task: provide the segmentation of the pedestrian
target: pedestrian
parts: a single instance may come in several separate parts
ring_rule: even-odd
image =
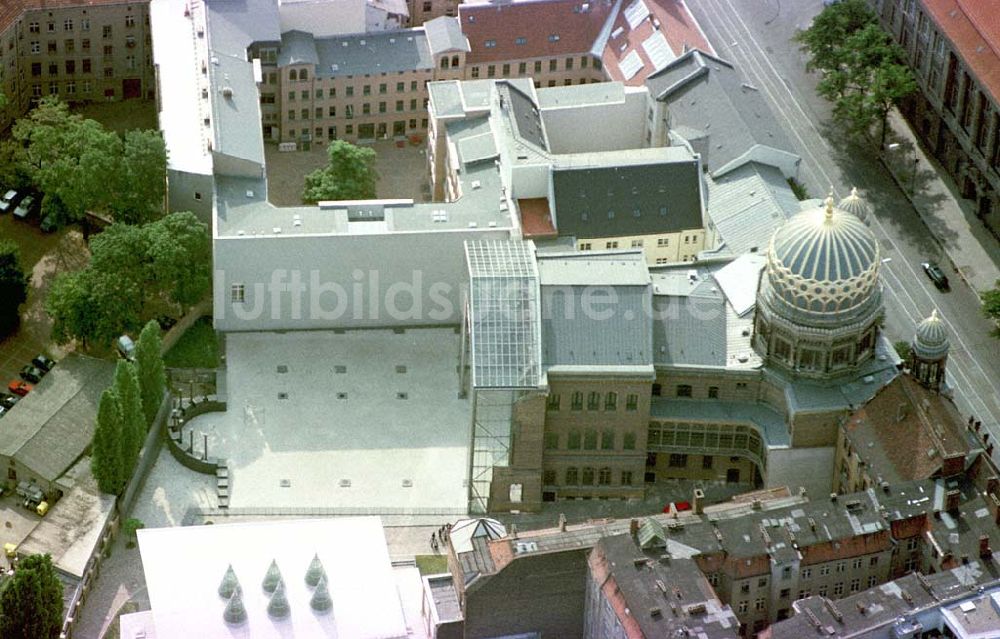
[[[433,547],[436,543],[436,534],[434,533],[432,533],[430,541],[431,546]]]
[[[971,426],[973,425],[974,421],[974,416],[972,415],[971,414],[968,421],[968,425]]]

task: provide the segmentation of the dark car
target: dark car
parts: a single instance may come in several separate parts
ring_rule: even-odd
[[[49,358],[43,354],[38,354],[31,362],[32,365],[41,370],[47,373],[55,366],[56,362]]]
[[[930,262],[923,262],[921,266],[925,273],[938,289],[944,291],[950,288],[949,282],[947,277],[943,271],[936,263]]]
[[[156,318],[156,320],[163,331],[167,331],[174,326],[177,322],[177,320],[171,317],[165,315],[161,315]]]
[[[45,372],[31,365],[25,365],[21,370],[19,374],[22,379],[33,384],[37,384],[45,374]]]
[[[0,200],[0,214],[13,210],[22,196],[15,190],[11,189],[6,192]]]
[[[14,211],[13,216],[19,219],[25,220],[32,216],[37,215],[39,207],[39,205],[36,199],[33,195],[26,195],[21,201]]]
[[[0,393],[0,405],[8,409],[12,408],[19,400],[18,396],[5,393]]]

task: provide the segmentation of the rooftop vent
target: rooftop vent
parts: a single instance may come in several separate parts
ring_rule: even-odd
[[[363,39],[358,41],[360,46],[364,46],[366,45],[366,41]]]
[[[414,485],[411,479],[403,479],[402,482],[402,487],[405,488],[410,488]]]
[[[339,482],[339,486],[342,488],[350,488],[351,486],[351,481],[352,480],[344,478],[346,479],[341,479]]]
[[[348,47],[349,45],[350,44],[346,41],[343,41],[342,43],[342,47]]]
[[[246,190],[245,194],[247,198],[253,198],[255,194],[253,190],[248,190],[250,189]]]
[[[288,372],[288,370],[289,370],[287,365],[278,365],[276,368],[276,372],[280,374],[284,374]]]
[[[273,227],[272,229],[272,233],[275,234],[280,234],[281,232],[281,227]]]
[[[406,392],[397,392],[396,394],[396,398],[400,400],[407,400],[408,398],[408,393]]]
[[[233,96],[233,90],[232,88],[227,86],[222,89],[222,93],[224,97],[228,98],[232,98]]]

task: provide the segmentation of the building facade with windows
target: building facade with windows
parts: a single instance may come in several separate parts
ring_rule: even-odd
[[[151,99],[156,92],[153,72],[148,0],[106,0],[53,3],[46,3],[35,0],[11,0],[0,9],[0,89],[7,98],[7,107],[0,111],[0,129],[5,128],[44,96],[54,95],[69,103],[99,100],[114,100],[136,98]]]
[[[903,48],[907,61],[914,70],[920,90],[918,95],[904,103],[901,108],[919,135],[956,182],[963,196],[975,202],[978,215],[995,234],[1000,234],[1000,70],[1000,28],[995,19],[996,7],[987,2],[972,0],[871,0],[883,26]]]

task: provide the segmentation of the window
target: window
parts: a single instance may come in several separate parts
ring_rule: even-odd
[[[626,411],[636,411],[638,402],[638,394],[628,394],[626,400]]]
[[[345,117],[348,119],[352,119],[354,116],[354,112],[353,105],[345,105]]]
[[[855,558],[852,562],[852,568],[856,570],[856,569],[860,569],[862,565],[862,559],[860,558]]]
[[[580,63],[580,67],[583,68],[587,68],[588,64],[588,57],[586,56],[581,56]]]
[[[800,575],[801,579],[810,579],[811,577],[811,569],[809,568],[804,568],[803,570],[802,568]]]
[[[597,450],[597,429],[590,429],[586,429],[584,433],[584,450]]]
[[[587,410],[598,410],[600,405],[600,393],[595,391],[588,393]]]
[[[231,284],[230,295],[231,302],[236,303],[241,303],[245,302],[245,288],[244,284]]]
[[[364,115],[370,115],[371,111],[371,104],[369,103],[364,103],[362,106],[362,111]]]
[[[615,437],[614,430],[610,429],[603,429],[601,437],[601,450],[613,450],[615,446],[614,443]]]
[[[755,610],[757,611],[761,611],[765,609],[765,600],[762,598],[758,598],[755,602]]]
[[[91,81],[87,80],[82,82],[81,87],[81,91],[86,94],[90,93],[92,89],[92,85]]]
[[[47,24],[47,31],[50,33],[54,33],[56,30],[56,25],[54,21],[49,21]]]
[[[860,589],[860,578],[856,578],[851,580],[850,585],[850,593],[857,593]]]
[[[565,472],[565,483],[568,485],[577,485],[579,482],[578,468],[574,467],[568,467]]]
[[[36,33],[34,34],[40,33],[40,26],[38,22],[30,22],[28,26],[29,26],[29,33]]]
[[[494,39],[487,39],[484,44],[486,49],[487,48],[495,48],[496,44],[496,40]]]
[[[786,588],[787,589],[782,589],[779,594],[779,597],[783,599],[787,599],[790,597],[791,593],[790,594],[790,589]]]
[[[41,76],[42,72],[42,67],[41,63],[31,63],[31,75],[34,77]]]
[[[617,393],[613,392],[608,392],[605,397],[605,404],[604,406],[605,410],[612,411],[616,410],[617,404]]]
[[[126,68],[133,71],[136,67],[136,59],[134,55],[126,55]]]
[[[327,116],[332,118],[337,116],[336,115],[336,107],[334,106],[329,106],[327,110]]]
[[[291,101],[295,101],[296,99],[296,93],[293,91],[289,91],[288,94],[288,100]]]
[[[287,119],[290,120],[295,120],[295,111],[293,110],[288,110],[287,115]]]
[[[676,397],[692,397],[692,388],[690,385],[682,384],[676,386]]]
[[[785,566],[782,570],[782,580],[786,580],[790,579],[792,574],[792,570],[791,566]],[[734,458],[730,458],[730,462],[735,461]]]
[[[749,601],[740,601],[737,608],[739,614],[747,613],[748,611]]]
[[[380,82],[378,91],[380,95],[382,95],[386,94],[387,90],[387,84],[385,83],[381,83]]]
[[[90,29],[90,22],[89,18],[82,18],[80,21],[81,30],[85,31],[89,31]]]
[[[833,591],[833,596],[840,598],[843,594],[844,586],[843,582],[839,582],[834,584]]]
[[[104,45],[103,48],[103,52],[104,56],[112,56],[113,54],[113,45]]]
[[[76,92],[76,83],[73,81],[68,81],[65,86],[65,92],[70,95],[74,95]]]
[[[323,110],[321,107],[317,107],[314,112],[314,118],[319,119],[323,118]]]
[[[50,82],[49,85],[49,94],[52,95],[58,95],[58,83],[54,82]]]
[[[362,95],[365,96],[370,96],[371,94],[371,86],[369,85],[363,85],[362,89]]]
[[[572,392],[571,401],[571,410],[582,410],[583,398],[582,392]]]
[[[635,450],[636,446],[636,434],[633,432],[625,432],[623,438],[623,450]]]
[[[821,585],[818,589],[816,594],[820,597],[826,597],[828,593],[828,587],[825,585]]]
[[[495,70],[495,65],[488,65],[487,70],[487,77],[491,78],[496,76],[495,75],[496,69]]]
[[[81,47],[82,51],[90,51],[91,46],[90,39],[86,38],[85,38],[81,40]]]
[[[134,15],[128,14],[125,18],[125,26],[128,27],[134,27],[135,25],[135,19]]]
[[[743,594],[749,594],[750,590],[750,586],[749,582],[747,582],[740,585],[740,593]]]
[[[549,61],[549,71],[554,73],[557,69],[557,60],[553,59]]]
[[[114,75],[114,71],[113,67],[105,67],[104,70],[104,77],[107,78],[112,78]]]
[[[581,435],[579,429],[572,429],[568,432],[567,443],[567,449],[572,450],[579,450],[581,447]]]
[[[308,100],[311,93],[307,90],[303,90],[305,91],[300,91],[300,98],[303,100]]]
[[[631,248],[642,248],[643,246],[643,240],[641,239],[634,239],[632,240],[631,241]]]
[[[550,432],[546,432],[544,435],[544,446],[545,450],[557,450],[559,443],[559,438],[558,433]]]
[[[873,575],[868,578],[868,588],[872,588],[876,586],[878,582],[877,576]]]
[[[386,113],[387,107],[387,103],[383,101],[378,103],[378,112],[381,113]]]
[[[542,69],[542,65],[541,61],[535,61],[534,66],[534,72],[536,73],[540,73]]]
[[[527,38],[522,36],[523,37],[517,37],[515,40],[515,44],[520,46],[521,45],[525,45],[527,41]]]
[[[565,62],[565,66],[564,64],[566,70],[572,70],[574,65],[574,59],[572,58],[566,58]]]
[[[412,99],[410,100],[409,109],[411,111],[413,111],[417,110],[417,101],[416,99]]]
[[[598,485],[611,485],[611,469],[608,467],[602,467],[598,473]]]
[[[826,565],[825,566],[821,566],[819,570],[819,575],[822,576],[826,576],[830,574],[830,566]]]
[[[301,69],[299,75],[299,79],[300,81],[304,81],[308,80],[308,70],[306,69]]]
[[[557,42],[560,40],[560,36],[557,34],[550,34],[547,39],[551,42]]]
[[[522,76],[526,74],[527,70],[526,64],[525,62],[521,62],[518,66],[518,74]]]
[[[719,388],[716,386],[710,386],[708,389],[708,398],[718,399],[719,394]]]
[[[617,249],[618,247],[618,241],[609,241],[607,242],[606,243],[606,248],[609,249]]]
[[[713,457],[710,455],[704,455],[702,458],[702,470],[711,470],[713,466]]]
[[[869,567],[873,567],[877,566],[879,558],[876,556],[874,556],[870,558],[869,563]]]
[[[811,591],[807,590],[800,590],[797,599],[804,599],[810,596],[811,596]]]
[[[591,467],[583,467],[581,475],[581,483],[584,485],[589,486],[593,485],[594,481],[594,469]]]
[[[621,485],[626,486],[631,486],[633,483],[633,475],[632,471],[621,471]]]
[[[471,76],[473,79],[481,77],[480,76],[480,70],[478,66],[475,66],[471,68]]]
[[[560,402],[561,396],[558,394],[550,394],[547,399],[547,409],[557,411],[560,407]]]
[[[687,454],[675,454],[670,454],[669,461],[669,466],[673,468],[685,468],[687,465]]]
[[[845,572],[846,568],[846,562],[838,562],[837,566],[836,567],[836,572],[840,573]]]
[[[126,36],[126,47],[130,48],[134,48],[136,45],[136,40],[135,36],[131,35],[127,35],[129,36]]]
[[[767,586],[768,582],[768,578],[766,577],[760,577],[759,579],[758,577],[757,587],[759,588],[763,588]]]
[[[64,52],[68,54],[75,52],[75,41],[72,39],[68,39],[64,41]]]
[[[553,470],[544,470],[543,473],[543,477],[542,481],[543,485],[554,485],[556,482],[556,472]]]
[[[75,60],[66,60],[65,63],[65,71],[67,75],[71,75],[75,74]]]
[[[658,383],[652,383],[651,394],[654,396],[662,396],[662,385]]]
[[[42,96],[42,88],[40,84],[36,84],[32,86],[32,96],[37,98]]]
[[[353,97],[354,95],[354,87],[352,86],[347,86],[345,95],[348,97]]]
[[[102,37],[105,39],[110,39],[112,36],[112,25],[104,25],[102,28]]]

